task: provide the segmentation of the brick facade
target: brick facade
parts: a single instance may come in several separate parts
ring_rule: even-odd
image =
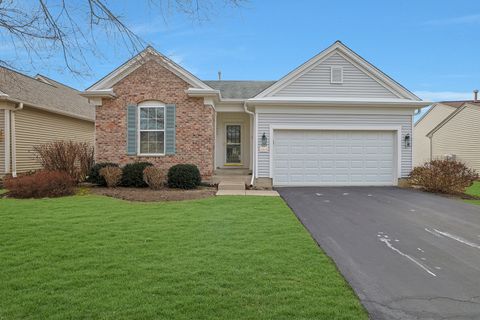
[[[113,162],[122,165],[138,161],[148,161],[159,167],[167,169],[175,164],[184,163],[191,163],[197,165],[204,179],[208,179],[212,176],[214,167],[214,122],[215,117],[213,109],[204,105],[203,98],[190,98],[184,91],[191,86],[182,79],[164,67],[154,59],[150,59],[126,77],[114,85],[113,89],[117,97],[113,99],[104,99],[102,106],[96,107],[96,126],[95,143],[96,147],[95,156],[96,162]],[[137,104],[149,100],[156,100],[166,104],[176,104],[176,154],[161,156],[128,156],[126,150],[126,109],[127,105],[133,103]]]

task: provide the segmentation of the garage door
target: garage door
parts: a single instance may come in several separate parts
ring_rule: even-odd
[[[273,183],[277,186],[337,186],[388,185],[394,185],[395,156],[395,133],[391,131],[343,131],[321,130],[275,130],[274,134],[273,161]]]

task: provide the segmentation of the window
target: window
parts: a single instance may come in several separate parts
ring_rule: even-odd
[[[331,83],[343,83],[343,68],[341,67],[331,67]]]
[[[165,152],[165,108],[163,105],[159,104],[154,105],[150,103],[145,103],[144,106],[140,105],[139,108],[138,126],[139,130],[138,136],[139,154],[144,155],[163,155]]]

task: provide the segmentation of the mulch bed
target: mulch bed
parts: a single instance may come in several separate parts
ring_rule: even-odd
[[[151,202],[154,201],[170,201],[189,200],[205,198],[214,196],[217,190],[213,187],[199,187],[198,189],[190,190],[186,190],[165,188],[158,190],[154,190],[147,188],[130,188],[120,187],[116,188],[94,187],[90,189],[92,194],[97,194],[121,199],[131,201]]]

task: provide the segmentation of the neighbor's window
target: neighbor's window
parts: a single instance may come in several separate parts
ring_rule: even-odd
[[[165,106],[140,106],[139,111],[139,154],[151,154],[153,155],[164,154],[165,148]]]

